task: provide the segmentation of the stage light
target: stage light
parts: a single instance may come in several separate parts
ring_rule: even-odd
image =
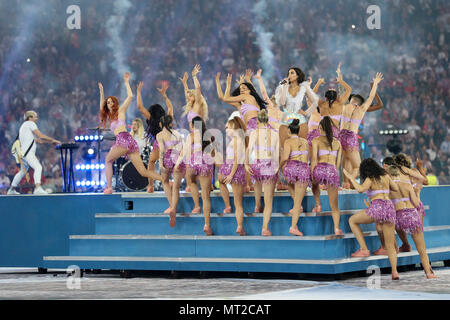
[[[97,135],[95,135],[94,138],[94,140],[97,140],[95,141],[99,140],[99,136]]]
[[[77,181],[76,184],[76,186],[79,186],[77,187],[81,186],[81,182],[79,181]]]
[[[397,135],[401,135],[408,134],[408,130],[404,129],[393,129],[395,128],[391,129],[379,130],[378,134],[381,135],[392,135],[396,136]]]
[[[84,141],[84,136],[80,136],[79,139],[80,141]]]
[[[75,136],[74,139],[75,141],[79,141],[80,139],[80,137],[79,136]]]
[[[31,61],[30,58],[28,58],[25,60],[29,63]]]
[[[86,185],[86,181],[82,181],[81,184],[81,186],[85,186]]]
[[[84,138],[86,141],[89,139],[89,136],[85,135]]]
[[[104,139],[103,135],[100,135],[99,137],[100,141],[103,141],[103,137]]]
[[[87,151],[89,155],[93,155],[95,152],[96,151],[92,148],[89,148]]]
[[[91,182],[89,181],[87,181],[85,182],[86,186],[90,186],[91,184]]]
[[[106,167],[105,166],[102,162],[102,164],[97,163],[89,164],[91,163],[86,163],[84,164],[79,164],[75,165],[75,169],[78,170],[102,170]]]
[[[351,27],[353,28],[351,29],[355,29],[355,27],[356,27],[353,23]]]

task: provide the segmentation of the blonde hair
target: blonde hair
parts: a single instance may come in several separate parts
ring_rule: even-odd
[[[398,167],[396,166],[388,166],[388,168],[386,170],[390,176],[398,176],[400,173],[400,171]]]
[[[200,100],[200,101],[202,113],[201,115],[202,119],[206,121],[208,118],[208,106],[206,100],[202,94]],[[184,107],[184,111],[182,115],[183,116],[184,116],[190,111],[193,109],[193,106],[196,101],[186,101],[186,105]],[[190,89],[186,92],[195,96],[195,91],[194,89]]]
[[[26,113],[24,115],[24,120],[27,121],[29,120],[29,118],[34,116],[38,114],[35,111],[31,110],[28,111],[26,111]]]
[[[132,129],[131,136],[134,138],[136,134],[138,138],[143,139],[144,137],[144,133],[145,133],[142,119],[138,118],[136,118],[132,121],[135,122],[136,122],[138,127],[137,133],[134,133],[134,132]]]
[[[268,115],[266,111],[266,109],[262,109],[259,113],[258,111],[258,116],[257,118],[260,123],[267,123],[269,119]]]

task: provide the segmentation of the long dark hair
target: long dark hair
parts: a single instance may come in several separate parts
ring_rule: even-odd
[[[165,115],[160,118],[160,123],[162,127],[162,128],[166,128],[171,134],[173,134],[171,130],[170,126],[172,123],[173,119],[171,115]]]
[[[374,159],[370,158],[366,158],[361,162],[359,172],[360,170],[360,176],[362,183],[364,182],[366,178],[374,179],[379,181],[380,179],[381,181],[381,176],[383,176],[387,174],[386,170],[383,169]]]
[[[193,118],[191,122],[193,127],[195,128],[195,123],[197,122],[201,122],[201,132],[202,146],[202,150],[203,152],[205,148],[213,142],[211,141],[205,141],[204,137],[205,133],[207,130],[206,125],[204,121],[201,117],[197,116]]]
[[[331,149],[332,147],[333,137],[333,133],[332,126],[335,124],[333,124],[331,119],[329,116],[325,116],[320,122],[319,124],[322,128],[326,135],[327,140],[330,146]]]
[[[261,98],[252,84],[247,82],[240,83],[246,85],[250,91],[250,95],[251,95],[254,97],[258,104],[261,110],[264,109],[266,109],[266,102]],[[239,87],[232,91],[232,96],[236,96],[240,94],[240,89]]]
[[[163,107],[159,104],[154,104],[150,106],[148,110],[150,114],[150,119],[146,120],[147,124],[146,133],[146,137],[150,139],[150,140],[154,140],[157,134],[162,130],[160,126],[160,121],[161,117],[165,116],[166,112]]]
[[[329,108],[332,108],[332,104],[336,101],[338,96],[337,95],[337,91],[335,90],[330,89],[325,92],[325,97],[328,101],[329,105]]]
[[[289,70],[291,70],[291,69],[295,71],[298,77],[297,81],[298,83],[299,84],[305,81],[306,77],[305,74],[300,68],[296,67],[292,67],[288,69],[288,73],[289,75]]]

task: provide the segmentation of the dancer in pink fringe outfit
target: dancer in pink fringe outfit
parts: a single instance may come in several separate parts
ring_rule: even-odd
[[[245,155],[245,133],[243,129],[244,125],[243,122],[239,116],[236,116],[229,119],[226,125],[227,143],[225,162],[220,166],[219,175],[220,190],[223,198],[225,199],[229,199],[229,193],[226,184],[231,184],[233,192],[236,219],[238,226],[236,232],[237,233],[242,236],[246,235],[243,224],[244,213],[243,204],[243,195],[247,183],[246,178],[246,173],[244,165]]]
[[[321,136],[315,138],[312,142],[311,169],[312,175],[312,190],[316,205],[315,212],[321,212],[320,197],[320,190],[319,185],[323,185],[326,186],[334,224],[334,234],[339,236],[343,234],[339,227],[340,219],[340,213],[338,205],[338,200],[339,174],[337,168],[340,168],[341,154],[341,146],[339,140],[333,136],[333,126],[331,118],[326,115],[320,122],[319,129],[320,127]]]
[[[113,171],[112,166],[115,160],[124,155],[131,160],[137,171],[144,177],[152,178],[156,180],[161,180],[160,175],[151,170],[147,170],[142,161],[137,143],[127,130],[125,116],[128,108],[133,98],[133,94],[129,83],[130,75],[127,71],[123,77],[127,92],[127,99],[119,106],[118,100],[115,96],[110,96],[105,99],[102,83],[98,83],[100,94],[100,118],[104,126],[106,126],[106,122],[110,120],[110,128],[116,137],[115,143],[111,148],[105,160],[105,171],[107,186],[103,194],[113,194],[112,183],[112,179]]]
[[[251,176],[255,187],[255,200],[260,199],[264,187],[264,204],[263,217],[262,236],[271,236],[272,234],[269,229],[269,223],[272,212],[273,199],[275,187],[278,178],[279,158],[279,144],[278,133],[268,127],[268,115],[265,109],[258,113],[258,124],[257,129],[250,134],[248,147],[246,151],[246,156],[245,167]]]
[[[357,136],[359,131],[359,127],[374,98],[375,98],[379,82],[383,81],[383,75],[378,72],[373,80],[373,84],[368,99],[364,100],[362,96],[357,94],[352,96],[350,102],[343,107],[340,128],[340,140],[343,150],[343,163],[348,171],[353,173],[358,172],[359,166],[361,159],[359,152],[359,145]],[[348,189],[351,186],[345,182],[342,186]]]
[[[416,208],[419,204],[419,201],[410,181],[406,176],[402,175],[398,166],[394,165],[388,167],[387,171],[393,180],[397,184],[399,191],[391,191],[390,197],[395,207],[396,213],[396,229],[406,233],[410,233],[421,259],[422,266],[428,279],[433,279],[437,278],[432,270],[426,250],[423,229],[423,223],[421,217]]]
[[[212,141],[204,139],[206,128],[205,122],[199,117],[194,117],[190,125],[191,133],[187,138],[182,151],[175,165],[174,170],[177,170],[184,160],[187,165],[186,175],[189,175],[191,184],[190,186],[193,197],[199,197],[199,191],[197,183],[198,179],[201,187],[201,194],[203,205],[203,213],[205,220],[205,224],[203,230],[206,235],[214,235],[210,225],[211,202],[210,198],[211,186],[211,181],[214,170],[214,157],[213,159],[214,150],[212,146]]]
[[[161,132],[157,134],[156,139],[159,145],[160,167],[163,185],[164,190],[169,203],[169,208],[163,213],[168,213],[170,217],[169,223],[172,228],[176,225],[176,215],[179,198],[179,191],[182,179],[185,174],[186,168],[185,164],[181,162],[175,171],[176,160],[177,161],[183,147],[183,140],[181,135],[173,129],[173,118],[169,115],[161,117],[160,123],[162,128]],[[173,176],[173,184],[171,187],[169,179],[172,174]]]
[[[351,174],[344,169],[343,170],[344,175],[348,178],[358,192],[363,194],[365,191],[370,199],[370,204],[369,208],[360,211],[353,215],[349,220],[349,224],[354,235],[360,246],[359,250],[352,254],[352,257],[366,257],[370,256],[370,252],[367,247],[360,225],[365,224],[378,223],[381,227],[387,252],[391,267],[392,280],[398,280],[399,276],[397,270],[397,253],[395,247],[395,235],[396,215],[395,208],[389,196],[391,191],[399,192],[399,188],[383,168],[372,158],[362,160],[359,171],[362,184],[359,184]]]
[[[299,230],[297,226],[300,214],[303,210],[301,204],[305,195],[307,186],[310,184],[310,168],[308,164],[308,141],[305,139],[298,136],[300,127],[299,125],[300,121],[295,118],[289,126],[290,136],[285,141],[281,163],[283,174],[288,184],[289,191],[294,201],[294,206],[291,211],[292,215],[292,221],[289,233],[298,236],[303,236],[303,233]]]

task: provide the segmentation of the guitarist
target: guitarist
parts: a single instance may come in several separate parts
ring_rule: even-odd
[[[34,169],[34,176],[33,176],[35,184],[34,194],[48,194],[41,186],[41,182],[42,166],[37,158],[35,154],[36,150],[36,142],[45,143],[62,144],[59,140],[54,139],[41,133],[36,124],[38,117],[37,113],[31,110],[26,112],[24,118],[25,122],[20,127],[18,136],[20,143],[20,147],[21,151],[18,157],[24,156],[20,159],[24,169],[23,168],[15,175],[11,184],[11,187],[6,194],[19,194],[15,189],[23,178],[30,167]]]

